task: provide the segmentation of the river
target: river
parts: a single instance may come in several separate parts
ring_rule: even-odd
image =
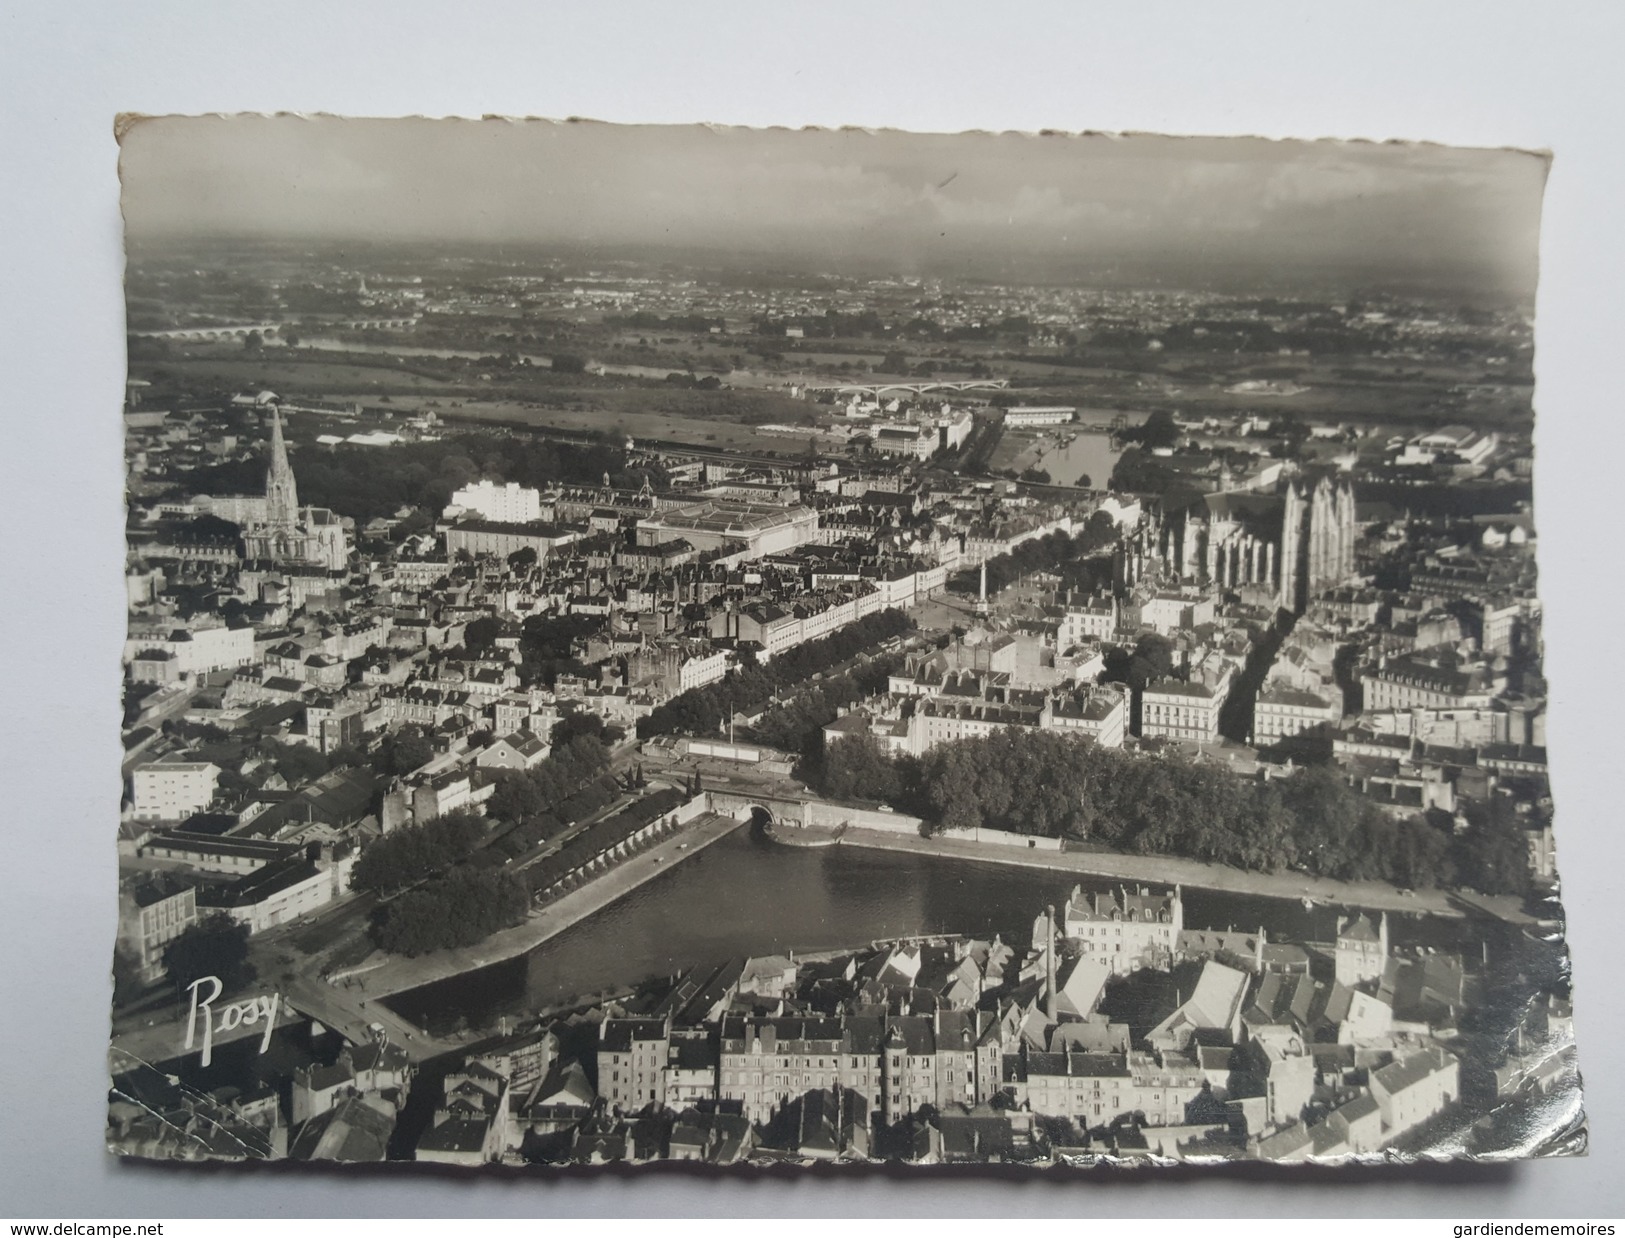
[[[873,940],[926,933],[994,934],[1025,948],[1034,918],[1048,902],[1062,903],[1077,879],[1019,867],[843,846],[816,848],[782,847],[742,829],[705,849],[601,912],[518,958],[390,997],[387,1004],[408,1020],[440,1034],[464,1021],[472,1028],[488,1027],[503,1015],[520,1015],[674,974],[690,964],[721,962],[732,956],[856,947]],[[1330,940],[1335,934],[1336,908],[1305,909],[1299,902],[1190,890],[1185,893],[1185,926],[1192,928],[1266,928],[1275,940]],[[1484,927],[1457,920],[1394,917],[1390,923],[1394,944],[1453,945]],[[1084,881],[1085,889],[1105,889],[1114,883]]]
[[[1088,478],[1087,485],[1104,489],[1122,452],[1113,446],[1110,434],[1104,432],[1065,430],[1070,440],[1059,446],[1050,447],[1037,461],[1036,467],[1048,472],[1053,485],[1083,485],[1082,478]]]

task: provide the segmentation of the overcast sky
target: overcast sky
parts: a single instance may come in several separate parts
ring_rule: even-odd
[[[702,247],[831,268],[878,265],[903,270],[1025,270],[1216,271],[1287,279],[1333,273],[1380,283],[1391,277],[1532,292],[1545,158],[1524,153],[1409,145],[1231,139],[719,129],[546,122],[301,119],[292,116],[144,120],[124,135],[121,154],[126,222],[133,240],[182,235],[576,244],[602,255],[618,246]]]

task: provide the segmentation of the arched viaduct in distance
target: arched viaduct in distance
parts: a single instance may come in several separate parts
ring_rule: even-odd
[[[204,342],[245,338],[256,333],[263,338],[277,338],[286,332],[287,324],[259,323],[131,332],[136,338],[167,340],[183,342]],[[417,318],[364,318],[315,324],[307,330],[318,331],[324,329],[363,330],[396,330],[411,329],[417,325]]]

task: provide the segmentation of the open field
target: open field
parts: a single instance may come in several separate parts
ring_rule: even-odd
[[[423,400],[411,403],[434,404],[442,417],[472,422],[498,422],[575,431],[593,430],[618,436],[692,443],[702,446],[758,452],[769,451],[794,453],[802,445],[800,440],[786,436],[758,434],[752,425],[655,412],[577,410],[539,407],[528,402],[471,400],[455,402]],[[397,398],[392,402],[398,407],[412,407],[406,399]]]
[[[247,391],[268,388],[282,394],[374,397],[399,391],[454,391],[459,383],[406,369],[341,361],[290,359],[278,354],[261,354],[252,356],[180,357],[132,363],[132,375],[141,376],[144,371],[167,371],[183,381]]]
[[[1021,428],[1006,428],[987,465],[989,471],[998,472],[1009,470],[1020,472],[1037,464],[1044,453],[1046,445],[1054,440],[1056,431]]]

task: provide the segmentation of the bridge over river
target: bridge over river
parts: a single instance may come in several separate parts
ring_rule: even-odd
[[[798,827],[813,832],[830,832],[849,827],[913,837],[920,837],[921,819],[894,811],[876,802],[832,802],[809,796],[793,796],[753,791],[741,788],[707,790],[710,811],[720,815],[730,815],[740,820],[750,820],[759,809],[769,824],[782,827]],[[794,841],[794,828],[780,834],[787,841]]]

